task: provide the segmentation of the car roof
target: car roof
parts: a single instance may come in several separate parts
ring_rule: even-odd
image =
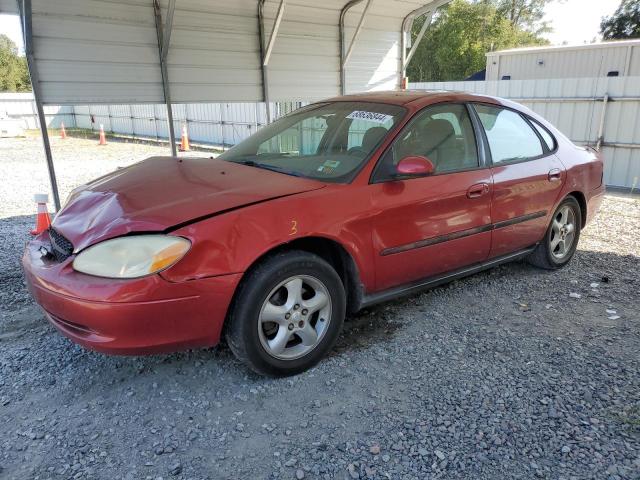
[[[367,92],[334,97],[327,100],[331,102],[338,101],[348,101],[367,102],[382,103],[398,105],[406,105],[412,103],[424,105],[438,101],[473,101],[498,104],[504,104],[501,100],[490,96],[467,93],[468,92],[436,90],[398,90],[396,91],[387,91]]]

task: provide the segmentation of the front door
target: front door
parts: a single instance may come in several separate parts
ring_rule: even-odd
[[[423,109],[405,128],[382,158],[374,173],[373,182],[370,186],[372,207],[375,213],[372,219],[372,229],[376,268],[376,290],[381,291],[483,261],[489,255],[491,239],[491,205],[492,181],[490,169],[481,167],[478,152],[478,145],[467,107],[462,104],[440,104]],[[401,159],[413,155],[426,156],[435,166],[434,174],[424,178],[401,179],[394,177],[396,165]]]

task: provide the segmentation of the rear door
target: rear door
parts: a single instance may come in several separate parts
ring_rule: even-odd
[[[490,257],[496,257],[532,246],[542,239],[547,228],[551,210],[556,202],[566,176],[565,170],[562,164],[554,154],[555,142],[549,132],[537,123],[514,110],[492,105],[477,104],[473,106],[477,113],[489,147],[493,180],[492,218],[493,228],[492,243]]]
[[[376,269],[376,291],[384,290],[483,261],[488,256],[491,242],[490,209],[492,182],[490,168],[485,168],[467,106],[463,104],[438,104],[424,109],[411,120],[379,162],[369,186],[374,214],[372,218],[372,232]],[[397,163],[403,158],[416,155],[426,156],[435,164],[435,174],[423,178],[399,179],[394,177]]]

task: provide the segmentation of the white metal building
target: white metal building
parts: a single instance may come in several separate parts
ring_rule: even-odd
[[[630,40],[626,41],[616,41],[574,46],[540,47],[513,49],[487,53],[486,76],[486,81],[505,80],[522,80],[562,78],[595,77],[640,76],[640,40]]]

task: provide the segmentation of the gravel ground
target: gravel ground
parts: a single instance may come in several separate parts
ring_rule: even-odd
[[[50,138],[60,195],[62,203],[73,188],[100,176],[152,156],[165,155],[170,154],[169,147],[155,144],[122,141],[109,138],[107,146],[98,146],[97,137],[60,139],[59,136],[51,134]],[[0,138],[0,163],[4,176],[8,176],[9,188],[0,188],[0,218],[18,215],[32,214],[35,210],[33,199],[34,193],[48,193],[51,207],[53,203],[45,157],[39,132],[31,132],[27,138]],[[212,152],[179,152],[179,156],[211,156]]]
[[[567,268],[551,274],[520,263],[503,266],[432,291],[367,310],[349,320],[335,352],[312,371],[287,379],[265,379],[249,373],[225,347],[152,357],[111,357],[83,350],[56,333],[30,299],[22,283],[19,257],[33,219],[28,208],[5,201],[42,187],[47,181],[22,170],[40,168],[36,141],[14,149],[8,190],[3,188],[0,215],[0,478],[253,479],[639,479],[640,475],[640,199],[609,195],[596,221],[585,230],[576,257]],[[127,162],[125,155],[132,145],[115,146],[77,164],[79,171],[65,174],[64,188]],[[156,150],[150,146],[135,146],[136,157]]]

